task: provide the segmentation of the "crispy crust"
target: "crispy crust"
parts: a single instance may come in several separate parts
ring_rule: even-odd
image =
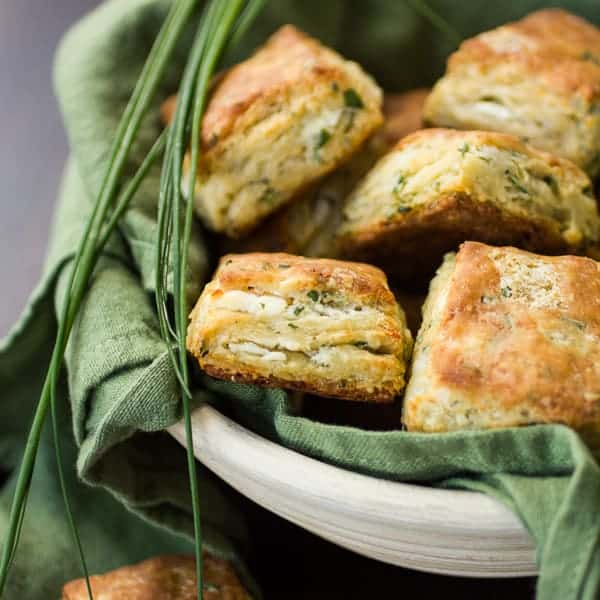
[[[600,65],[593,59],[600,56],[600,30],[585,20],[561,9],[547,9],[535,12],[520,21],[507,24],[495,30],[481,34],[464,42],[459,49],[450,57],[448,65],[450,72],[466,64],[477,63],[483,71],[500,63],[513,62],[525,71],[543,79],[554,93],[570,96],[577,93],[590,102],[600,97]],[[503,39],[514,40],[512,44],[502,45]]]
[[[403,314],[388,287],[385,275],[374,266],[327,259],[311,259],[283,254],[254,253],[224,256],[212,282],[207,286],[191,314],[187,343],[188,350],[197,358],[202,369],[214,377],[270,387],[280,387],[358,401],[391,402],[403,388],[406,361],[412,342]]]
[[[106,600],[148,600],[152,598],[170,600],[192,600],[196,598],[195,560],[193,556],[175,555],[167,555],[152,558],[137,564],[123,567],[104,574],[90,577],[94,597]],[[250,600],[250,596],[243,588],[235,572],[228,563],[205,553],[203,557],[203,572],[205,585],[204,596],[205,600]],[[88,600],[85,579],[77,579],[66,584],[63,589],[62,600]]]
[[[419,88],[405,92],[395,94],[393,93],[385,94],[382,108],[384,121],[382,128],[375,134],[382,138],[382,144],[387,147],[395,145],[399,140],[423,127],[423,112],[425,103],[431,90],[427,88]],[[167,126],[173,119],[175,112],[178,95],[174,94],[165,100],[160,107],[161,122]]]
[[[276,289],[284,273],[287,278],[296,279],[295,291],[303,292],[321,288],[325,289],[336,290],[367,306],[372,306],[389,314],[394,314],[396,310],[395,299],[387,284],[386,275],[378,268],[369,264],[343,261],[333,259],[317,258],[312,259],[283,253],[258,253],[229,254],[222,257],[213,279],[219,281],[219,287],[223,290],[255,288]]]
[[[550,9],[533,13],[524,19],[481,34],[467,41],[450,57],[446,74],[435,85],[426,103],[424,117],[426,124],[463,129],[485,129],[515,134],[531,144],[569,159],[594,177],[600,170],[600,30],[582,19],[561,10]]]
[[[423,324],[416,342],[412,376],[406,392],[403,420],[411,431],[442,431],[513,426],[552,422],[563,423],[586,433],[600,430],[600,373],[597,368],[600,357],[600,265],[591,259],[571,256],[546,257],[511,248],[495,248],[469,241],[461,246],[455,260],[448,260],[433,283],[427,302]]]
[[[359,402],[365,402],[387,404],[392,403],[400,391],[391,389],[387,386],[375,387],[368,391],[364,390],[357,386],[349,385],[345,379],[321,379],[317,381],[303,380],[291,381],[286,378],[279,378],[273,375],[262,376],[252,369],[238,366],[234,369],[222,367],[218,364],[214,364],[208,359],[201,363],[202,369],[210,376],[219,379],[271,388],[282,388],[302,392],[315,394],[321,397],[334,398]]]
[[[418,284],[428,281],[445,253],[458,247],[460,243],[468,239],[494,244],[515,245],[529,249],[543,248],[549,255],[567,252],[568,248],[557,229],[552,229],[545,223],[506,214],[491,202],[478,202],[464,192],[440,197],[401,221],[383,222],[358,234],[341,238],[340,243],[344,255],[353,260],[359,260],[376,264],[385,271],[401,280]]]
[[[210,99],[202,124],[202,140],[206,147],[210,147],[218,141],[222,141],[235,130],[246,126],[241,122],[248,119],[248,111],[250,107],[261,106],[260,112],[271,112],[274,105],[286,99],[290,89],[297,86],[300,81],[308,87],[324,80],[330,81],[346,75],[344,60],[337,54],[306,34],[290,25],[285,25],[272,35],[262,47],[249,59],[233,67],[225,73]],[[252,120],[257,119],[258,115],[252,115]]]
[[[339,230],[338,241],[341,256],[376,264],[388,273],[406,280],[427,280],[439,264],[443,255],[468,239],[494,244],[507,244],[549,254],[580,253],[593,250],[600,234],[600,219],[590,191],[591,183],[583,172],[572,163],[526,145],[514,136],[492,132],[428,129],[415,132],[402,140],[371,171],[348,200],[345,207],[346,219]],[[537,205],[519,204],[518,194],[531,184],[526,200],[542,192],[526,179],[521,185],[513,176],[513,168],[515,173],[524,172],[526,177],[534,179],[530,173],[542,169],[544,184],[540,184],[548,198]],[[416,169],[413,173],[403,171],[406,187],[396,194],[394,188],[399,172],[395,165],[400,160]],[[502,202],[498,190],[517,185],[517,195]],[[482,153],[492,151],[507,156],[510,172],[499,166],[497,155]],[[406,191],[411,178],[424,181],[428,188]],[[437,164],[435,177],[422,175],[431,164]],[[557,188],[552,194],[547,188],[548,182]],[[442,182],[440,186],[431,187],[436,177]],[[398,201],[405,212],[397,211]]]
[[[272,35],[262,47],[250,58],[222,73],[207,106],[201,128],[201,138],[205,151],[227,138],[239,125],[238,121],[245,117],[249,108],[258,103],[264,104],[264,110],[273,110],[273,103],[279,103],[291,87],[297,85],[299,81],[318,81],[328,77],[332,79],[343,74],[343,64],[340,57],[314,39],[290,25],[285,25]],[[172,96],[164,102],[161,108],[161,116],[164,123],[169,123],[174,115],[176,104],[176,96]],[[306,65],[313,65],[308,70]]]
[[[452,143],[466,141],[474,144],[489,145],[505,150],[539,158],[552,166],[558,167],[569,176],[585,180],[589,184],[589,179],[581,169],[571,161],[529,145],[517,136],[500,132],[490,131],[468,131],[443,128],[428,128],[416,131],[400,140],[393,149],[394,151],[403,149],[412,145],[417,141],[430,139],[438,143]]]

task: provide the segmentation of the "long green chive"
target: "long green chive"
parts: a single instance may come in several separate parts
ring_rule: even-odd
[[[96,249],[95,261],[99,260],[102,250],[105,246],[110,236],[114,231],[120,219],[145,178],[149,170],[163,150],[166,135],[164,131],[159,137],[137,171],[120,194],[116,204],[116,209],[105,226]],[[74,516],[71,505],[63,467],[61,444],[58,426],[56,400],[55,393],[51,393],[51,412],[53,436],[59,480],[68,521],[78,552],[86,581],[88,595],[92,598],[92,592],[89,580],[89,574],[77,525]]]
[[[235,30],[229,42],[229,47],[234,47],[241,39],[265,5],[267,0],[249,0],[245,8],[241,14],[235,26]]]
[[[150,104],[177,41],[180,37],[196,4],[195,0],[179,0],[171,9],[165,22],[158,35],[118,127],[106,172],[83,236],[76,253],[64,303],[59,320],[58,330],[47,374],[28,436],[11,507],[8,530],[4,542],[0,564],[0,596],[4,591],[10,567],[18,545],[32,476],[42,431],[49,405],[54,404],[57,382],[69,336],[88,284],[89,278],[99,258],[103,245],[107,240],[112,230],[103,227],[110,209],[115,201],[121,175],[142,120]],[[59,461],[59,472],[66,509],[73,534],[75,538],[86,581],[89,597],[92,598],[87,569],[65,487],[62,468]],[[121,213],[126,207],[123,203],[119,203]],[[60,462],[60,449],[57,447],[57,457]],[[116,221],[111,219],[112,228],[116,227]]]
[[[186,287],[188,251],[192,226],[194,197],[200,148],[200,123],[204,113],[211,79],[226,48],[244,32],[264,2],[233,0],[226,3],[213,0],[205,9],[182,80],[175,114],[169,134],[161,178],[159,202],[156,284],[156,301],[160,325],[180,386],[186,437],[188,471],[190,482],[195,539],[197,598],[201,600],[203,594],[200,508],[196,468],[193,446],[187,353],[185,345],[188,314]],[[189,139],[190,157],[187,187],[187,204],[182,216],[183,159]],[[170,271],[173,276],[174,314],[174,326],[170,324],[167,287]]]
[[[462,41],[462,35],[447,21],[438,13],[430,7],[427,3],[422,0],[407,0],[414,10],[427,20],[437,29],[442,33],[447,36],[450,41],[457,47]]]

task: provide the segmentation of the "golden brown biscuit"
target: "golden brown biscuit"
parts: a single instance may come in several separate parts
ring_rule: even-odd
[[[148,559],[138,564],[119,568],[105,574],[89,577],[95,600],[196,600],[196,590],[195,561],[194,556],[168,555]],[[236,573],[227,562],[203,553],[204,600],[250,600],[250,596],[243,588]],[[77,579],[64,585],[62,600],[87,600],[88,596],[85,579]]]
[[[310,189],[289,203],[263,223],[254,231],[242,239],[225,241],[223,245],[227,252],[273,252],[278,251],[312,257],[336,257],[337,251],[335,233],[342,220],[342,210],[346,197],[361,178],[387,150],[383,138],[376,133],[350,160]]]
[[[391,402],[404,386],[404,373],[412,342],[411,334],[406,327],[403,313],[389,289],[385,275],[378,269],[369,265],[325,259],[311,259],[280,253],[257,253],[224,256],[212,281],[207,285],[190,316],[187,349],[197,358],[202,369],[212,376],[241,382],[313,392],[319,395],[374,402]]]
[[[600,172],[600,30],[588,22],[563,10],[550,9],[533,13],[520,21],[508,24],[465,41],[449,60],[446,74],[435,86],[425,108],[425,121],[435,126],[502,131],[519,136],[532,145],[569,159],[593,176]]]
[[[335,237],[335,232],[341,223],[342,209],[345,199],[358,182],[384,153],[407,134],[420,128],[422,123],[422,109],[428,90],[418,89],[400,94],[385,94],[384,99],[384,124],[351,159],[298,198],[290,202],[249,235],[241,240],[235,240],[226,245],[229,252],[278,251],[307,256],[324,257],[334,257],[338,254]]]
[[[527,146],[513,136],[491,132],[473,132],[439,129],[418,131],[404,139],[373,168],[347,200],[344,210],[344,221],[339,231],[340,243],[344,256],[380,265],[389,273],[415,278],[429,275],[440,262],[444,253],[457,247],[460,242],[470,239],[495,244],[508,244],[549,254],[580,253],[594,250],[598,243],[600,222],[589,178],[572,163]]]
[[[425,306],[423,323],[416,342],[411,375],[404,400],[403,421],[409,430],[431,432],[506,427],[539,423],[562,423],[586,433],[600,432],[600,264],[588,258],[570,256],[546,257],[507,247],[492,247],[467,241],[456,255],[449,255],[433,280]]]
[[[376,84],[360,67],[291,26],[285,26],[276,32],[253,56],[224,73],[214,87],[201,127],[203,150],[199,166],[199,183],[196,187],[195,204],[198,213],[208,227],[236,238],[246,233],[300,192],[347,160],[382,123],[382,93]]]

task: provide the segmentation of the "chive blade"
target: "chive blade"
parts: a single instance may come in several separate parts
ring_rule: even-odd
[[[115,198],[120,177],[136,135],[177,41],[180,37],[195,5],[195,0],[182,0],[174,4],[158,35],[142,73],[120,122],[105,176],[76,253],[49,367],[27,439],[11,506],[8,529],[5,538],[0,561],[0,596],[4,591],[9,571],[20,537],[23,518],[42,430],[57,382],[69,336],[85,292],[90,275],[95,266],[99,253],[100,229]],[[86,572],[86,581],[89,587],[89,580]]]
[[[432,26],[437,29],[443,34],[457,47],[462,41],[462,36],[449,22],[433,9],[423,0],[407,0],[414,10],[433,25]]]
[[[175,371],[179,381],[186,437],[187,461],[192,507],[196,560],[197,598],[201,600],[203,593],[200,505],[191,420],[191,394],[189,390],[189,374],[185,341],[188,313],[186,290],[188,251],[192,229],[193,205],[200,149],[200,125],[205,109],[210,82],[225,49],[230,46],[236,31],[242,31],[257,13],[256,2],[245,3],[241,0],[226,2],[212,1],[205,9],[182,81],[168,143],[161,183],[157,253],[157,276],[156,295],[157,309],[161,317],[161,331],[171,355],[173,344],[176,363]],[[169,270],[173,275],[174,331],[168,327],[170,323],[166,287]],[[182,198],[184,153],[189,144],[190,150],[186,204]]]

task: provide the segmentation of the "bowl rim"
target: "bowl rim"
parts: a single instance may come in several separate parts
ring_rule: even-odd
[[[247,429],[208,405],[202,405],[191,414],[195,456],[200,462],[241,493],[276,514],[334,543],[374,559],[417,570],[450,575],[477,577],[517,577],[537,574],[535,546],[529,533],[516,515],[498,500],[478,492],[443,489],[376,478],[331,465],[272,442]],[[181,420],[166,430],[185,447],[185,428]]]

